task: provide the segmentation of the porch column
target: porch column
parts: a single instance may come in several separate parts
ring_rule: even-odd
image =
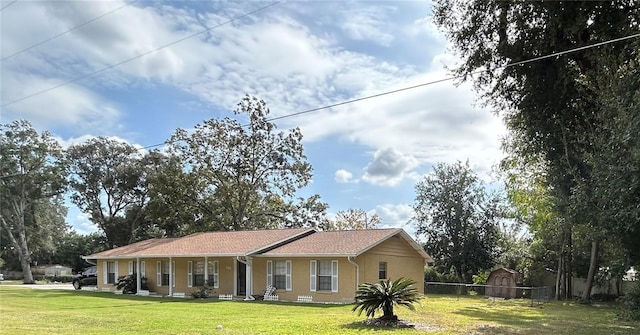
[[[175,279],[173,277],[173,270],[174,272],[172,261],[172,257],[169,257],[169,296],[173,297],[173,283]]]
[[[210,285],[210,283],[208,283],[208,256],[205,256],[204,273],[204,282],[206,285]]]
[[[141,268],[140,259],[138,256],[136,259],[136,271],[135,269],[136,275],[136,291],[137,293],[141,291]]]
[[[246,282],[245,286],[246,286],[245,292],[246,290],[246,295],[245,300],[255,300],[255,299],[252,295],[252,262],[253,258],[247,255],[246,260]]]

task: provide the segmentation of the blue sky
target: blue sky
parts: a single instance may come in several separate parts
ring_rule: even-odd
[[[27,118],[37,129],[50,131],[65,147],[95,136],[111,136],[142,147],[166,141],[177,128],[189,129],[206,119],[232,116],[233,106],[247,93],[266,100],[274,117],[448,77],[445,65],[454,66],[459,60],[449,51],[446,39],[430,21],[431,2],[335,1],[285,1],[218,28],[89,77],[18,102],[13,101],[123,61],[270,4],[260,1],[136,1],[76,30],[1,62],[0,97],[2,101],[1,123]],[[500,140],[506,131],[499,118],[484,108],[468,84],[456,86],[451,81],[277,121],[279,129],[302,128],[305,150],[314,171],[313,181],[300,195],[318,194],[330,205],[329,214],[355,207],[381,216],[383,226],[403,227],[413,235],[414,228],[405,224],[411,216],[415,183],[438,162],[468,161],[479,174],[490,181],[490,169],[501,159]],[[0,54],[3,58],[126,4],[122,1],[34,1],[20,0],[0,12],[1,36]],[[71,205],[68,220],[80,234],[97,230],[86,216]]]

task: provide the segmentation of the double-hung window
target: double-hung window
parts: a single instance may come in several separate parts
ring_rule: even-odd
[[[291,274],[292,269],[292,265],[290,260],[277,260],[273,261],[269,260],[267,263],[267,286],[272,286],[278,289],[283,289],[289,291],[292,289]]]
[[[310,291],[325,291],[338,292],[338,260],[311,260],[310,265]]]
[[[170,273],[173,272],[172,274],[174,279],[173,284],[175,288],[175,262],[172,262],[171,267],[169,261],[157,261],[157,286],[169,286],[170,278]]]
[[[379,271],[378,279],[387,279],[387,262],[379,262],[379,268],[378,273]]]
[[[204,286],[204,280],[205,282],[204,273],[204,262],[200,261],[195,262],[191,261],[188,261],[188,272],[187,279],[188,287],[197,287]]]
[[[105,262],[107,261],[103,262],[103,283],[106,284],[116,284],[118,269],[118,263],[116,262]]]
[[[214,288],[219,288],[219,268],[218,261],[208,261],[208,274],[207,282],[208,280],[208,285],[213,287]]]

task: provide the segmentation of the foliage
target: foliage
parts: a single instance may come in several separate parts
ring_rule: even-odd
[[[202,220],[207,220],[208,209],[206,208],[208,201],[193,201],[201,198],[198,193],[201,186],[198,186],[199,179],[193,174],[185,171],[182,161],[176,155],[164,154],[158,151],[152,151],[144,158],[149,166],[148,179],[148,191],[149,199],[144,212],[144,217],[146,228],[144,233],[149,237],[179,237],[198,230],[198,227],[203,226]]]
[[[490,271],[482,271],[472,276],[473,284],[483,285],[486,284],[490,274]]]
[[[81,235],[74,231],[69,231],[60,237],[56,242],[56,252],[53,256],[50,263],[53,264],[60,264],[70,266],[74,272],[78,272],[90,265],[80,256],[88,255],[102,251],[106,249],[106,243],[103,236],[96,232],[86,235]]]
[[[136,273],[131,274],[119,277],[116,286],[117,289],[122,291],[123,294],[137,294],[137,277]],[[148,290],[147,280],[146,277],[141,277],[141,290]]]
[[[351,311],[358,311],[358,316],[365,312],[367,317],[373,317],[378,310],[382,310],[382,320],[397,320],[397,316],[394,313],[394,305],[404,306],[413,311],[415,310],[414,305],[419,299],[418,291],[414,287],[416,283],[412,279],[404,278],[399,278],[392,282],[390,279],[376,283],[366,283],[359,285],[355,295],[356,302]]]
[[[640,321],[640,281],[635,281],[630,292],[619,298],[618,297],[618,302],[620,302],[620,306],[616,309],[616,316],[623,320],[636,321]]]
[[[142,217],[142,210],[147,200],[147,194],[145,170],[140,152],[132,145],[113,139],[102,137],[90,139],[83,143],[72,146],[67,150],[67,155],[70,162],[71,172],[69,179],[72,188],[71,201],[83,211],[89,215],[89,219],[99,227],[105,235],[107,244],[110,248],[129,244],[135,241]]]
[[[638,39],[573,52],[516,66],[503,67],[508,64],[611,40],[638,32],[640,4],[633,0],[606,2],[539,2],[484,0],[464,2],[453,0],[439,0],[434,7],[435,22],[445,33],[463,60],[455,72],[465,80],[473,79],[475,87],[505,120],[509,131],[509,143],[515,149],[510,154],[522,157],[538,156],[545,167],[545,185],[554,192],[556,212],[562,215],[559,228],[559,267],[571,266],[573,234],[579,232],[591,245],[589,277],[587,281],[586,300],[598,265],[598,255],[602,240],[613,237],[625,239],[630,233],[638,233],[633,205],[637,163],[634,155],[623,156],[625,149],[618,155],[617,147],[624,147],[635,141],[626,139],[625,132],[610,126],[610,122],[633,125],[631,114],[616,113],[607,100],[615,96],[619,107],[634,109],[632,100],[627,97],[638,90],[615,82],[621,78],[637,78]],[[613,192],[630,179],[632,189],[617,194]],[[623,94],[611,94],[610,87],[622,88]],[[605,182],[607,177],[613,178],[610,184]]]
[[[311,166],[306,160],[301,142],[302,134],[298,128],[277,132],[275,124],[268,120],[269,110],[265,102],[254,97],[246,96],[237,106],[234,114],[248,118],[248,125],[244,125],[239,121],[227,117],[221,120],[212,119],[200,124],[190,133],[182,129],[178,129],[171,139],[171,153],[177,155],[188,171],[195,179],[192,186],[196,188],[201,209],[206,209],[202,230],[237,230],[267,228],[305,224],[297,218],[298,209],[314,210],[313,202],[306,206],[296,207],[294,196],[297,190],[307,185],[311,179]]]
[[[467,164],[457,163],[450,165],[440,163],[434,167],[433,173],[426,176],[416,186],[415,213],[414,220],[417,226],[417,234],[424,234],[426,238],[425,249],[435,260],[435,265],[441,272],[453,268],[460,282],[469,282],[472,274],[491,267],[494,263],[496,246],[499,237],[498,224],[503,216],[500,207],[500,200],[497,196],[488,194],[483,184]]]
[[[456,274],[451,272],[446,272],[442,273],[433,267],[429,266],[424,268],[424,282],[436,282],[455,283],[459,283],[459,280]]]
[[[39,134],[28,121],[15,121],[10,124],[0,125],[0,155],[2,159],[0,165],[0,223],[3,238],[8,238],[13,251],[19,260],[23,273],[24,283],[34,283],[31,271],[32,254],[51,247],[52,236],[65,227],[63,211],[57,196],[63,193],[66,187],[65,176],[67,167],[60,146],[47,131]]]
[[[349,209],[345,211],[339,211],[336,215],[335,221],[330,222],[328,230],[345,230],[368,229],[375,229],[381,222],[380,217],[375,213],[369,216],[368,213],[361,209]]]
[[[212,288],[214,288],[209,285],[208,281],[205,281],[204,285],[197,287],[191,294],[192,297],[196,299],[205,299],[210,297],[211,296]]]

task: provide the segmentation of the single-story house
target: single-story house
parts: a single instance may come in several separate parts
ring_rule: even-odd
[[[315,302],[353,302],[357,285],[367,282],[376,282],[382,279],[410,278],[419,283],[416,288],[422,292],[423,273],[425,264],[433,260],[403,229],[374,229],[324,232],[309,228],[216,232],[198,233],[179,238],[152,239],[82,257],[98,266],[98,291],[113,290],[119,276],[135,273],[139,292],[141,285],[141,277],[145,278],[150,291],[169,296],[188,295],[207,281],[214,295],[231,295],[251,300],[269,286],[276,287],[275,295],[281,300],[295,301],[301,296],[310,297]]]

